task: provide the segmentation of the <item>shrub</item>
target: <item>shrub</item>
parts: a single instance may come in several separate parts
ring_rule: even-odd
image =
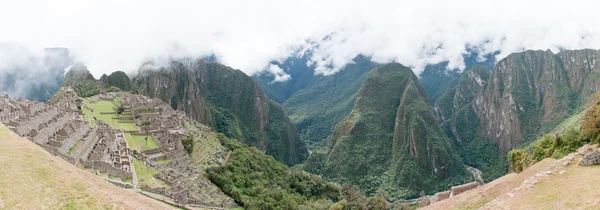
[[[189,137],[187,138],[181,139],[181,142],[183,146],[185,151],[189,154],[191,154],[193,152],[193,148],[194,144],[193,138]]]
[[[520,172],[524,170],[526,168],[533,163],[532,156],[528,155],[526,151],[522,149],[513,149],[515,150],[511,150],[508,154],[508,157],[510,165],[510,170],[514,172]]]
[[[218,137],[226,148],[231,149],[230,161],[220,166],[207,169],[208,178],[239,204],[248,209],[299,209],[299,207],[320,200],[328,200],[337,201],[340,196],[340,190],[337,185],[324,181],[318,176],[294,169],[288,167],[270,156],[266,155],[254,147],[250,147],[228,138],[221,134]]]

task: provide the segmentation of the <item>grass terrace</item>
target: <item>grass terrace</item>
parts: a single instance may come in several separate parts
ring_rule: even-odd
[[[147,144],[145,139],[146,137],[145,135],[139,136],[141,135],[133,135],[129,133],[125,133],[124,135],[130,149],[132,150],[136,150],[141,152],[147,150],[159,148],[158,144],[156,142],[152,136],[148,136],[148,139]]]
[[[82,109],[83,113],[91,124],[93,127],[95,124],[93,118],[96,117],[96,119],[101,120],[114,128],[129,131],[140,131],[135,125],[132,120],[124,120],[118,118],[128,118],[133,119],[130,112],[124,112],[120,115],[116,113],[116,107],[115,102],[111,101],[101,101],[103,100],[92,103],[86,103],[86,106],[94,110],[93,112],[85,108]]]
[[[153,175],[157,174],[158,172],[156,169],[148,167],[141,162],[134,158],[133,161],[134,166],[136,174],[138,181],[138,183],[143,184],[143,183],[147,184],[151,187],[153,188],[165,186],[167,184],[162,181],[153,177]]]
[[[67,154],[69,155],[73,155],[73,153],[74,153],[82,146],[84,142],[83,139],[79,139],[81,140],[78,140],[76,144],[68,150]]]

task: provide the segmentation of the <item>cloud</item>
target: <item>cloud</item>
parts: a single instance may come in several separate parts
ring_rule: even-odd
[[[68,50],[59,48],[43,49],[40,51],[32,51],[21,45],[13,43],[0,43],[0,93],[7,93],[12,97],[25,97],[34,100],[47,100],[61,85],[64,69],[73,64]]]
[[[194,56],[217,55],[220,62],[251,74],[264,70],[271,71],[270,61],[281,61],[301,48],[312,48],[311,60],[317,66],[316,71],[321,74],[333,74],[359,54],[369,55],[379,62],[396,61],[411,66],[418,74],[426,64],[447,60],[451,68],[464,68],[462,57],[468,47],[475,47],[484,53],[499,51],[498,59],[525,49],[550,49],[556,52],[560,49],[600,48],[600,24],[596,20],[595,13],[600,10],[600,4],[594,1],[557,2],[536,0],[526,1],[519,0],[495,1],[486,0],[424,1],[379,1],[336,0],[324,1],[308,0],[304,1],[268,0],[244,1],[186,1],[178,0],[170,1],[148,0],[115,1],[95,0],[87,1],[67,0],[46,1],[38,0],[0,2],[0,41],[20,43],[31,49],[41,49],[45,47],[68,47],[76,56],[77,61],[85,62],[95,76],[118,70],[129,72],[134,71],[147,59],[172,53]]]
[[[274,82],[281,82],[289,80],[291,77],[290,75],[285,73],[283,70],[283,69],[276,65],[270,64],[267,70],[267,71],[275,76],[273,83]]]

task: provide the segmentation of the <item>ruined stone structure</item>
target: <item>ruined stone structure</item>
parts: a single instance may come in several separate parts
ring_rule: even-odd
[[[190,156],[185,150],[181,142],[184,138],[209,138],[199,133],[190,133],[189,125],[193,125],[207,133],[213,133],[211,129],[196,122],[180,111],[176,111],[162,101],[128,93],[104,93],[94,98],[84,99],[89,103],[105,100],[111,101],[125,108],[124,114],[118,116],[118,122],[134,123],[140,131],[127,131],[116,129],[98,119],[86,119],[78,109],[94,112],[93,108],[87,107],[71,88],[63,88],[49,100],[48,104],[10,98],[6,95],[0,95],[0,122],[16,133],[36,143],[53,155],[58,156],[73,164],[125,180],[134,178],[134,159],[148,168],[158,170],[154,178],[162,181],[162,186],[149,186],[133,180],[133,184],[111,180],[115,185],[129,188],[133,186],[145,191],[165,195],[181,205],[190,204],[202,206],[227,207],[237,207],[237,204],[204,176],[203,170],[222,161],[224,157],[214,155],[202,158],[203,164],[191,161]],[[132,152],[124,134],[139,135],[151,135],[159,148]],[[141,126],[146,121],[150,122],[150,126]],[[112,112],[99,114],[116,114]]]

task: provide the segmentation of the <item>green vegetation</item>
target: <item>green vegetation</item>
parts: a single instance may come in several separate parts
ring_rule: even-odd
[[[193,138],[183,138],[185,139],[181,139],[181,142],[183,146],[185,151],[189,154],[191,154],[193,152],[194,144]]]
[[[514,149],[509,152],[508,158],[512,171],[519,172],[531,165],[544,159],[545,158],[561,158],[570,153],[574,152],[583,145],[600,143],[600,102],[598,102],[586,110],[584,115],[580,122],[580,126],[576,126],[568,123],[576,122],[573,118],[577,119],[579,114],[577,114],[567,120],[568,124],[560,124],[569,129],[564,132],[558,133],[561,129],[554,129],[559,130],[555,135],[548,134],[526,146],[524,148]],[[600,94],[596,94],[593,100],[598,101]]]
[[[303,168],[309,172],[322,174],[325,179],[337,182],[357,185],[368,194],[373,194],[378,190],[384,191],[388,200],[396,200],[402,198],[417,197],[423,189],[427,194],[445,190],[451,185],[460,183],[470,178],[462,166],[462,163],[450,144],[450,140],[445,136],[428,104],[428,100],[423,87],[419,85],[417,77],[413,74],[412,70],[397,63],[392,63],[373,69],[367,75],[362,85],[354,108],[346,118],[337,125],[330,140],[331,146],[327,154],[312,153]]]
[[[301,209],[301,206],[307,206],[319,200],[330,200],[337,201],[340,196],[340,190],[338,186],[324,181],[319,177],[308,173],[288,168],[287,166],[278,162],[273,158],[264,154],[255,148],[246,146],[228,138],[223,135],[219,135],[218,137],[224,146],[230,150],[231,152],[229,161],[220,166],[207,169],[208,178],[214,183],[221,188],[221,190],[233,198],[238,204],[242,205],[247,209]]]
[[[353,107],[361,85],[367,72],[376,67],[376,63],[371,62],[369,58],[359,56],[353,60],[355,62],[347,65],[342,70],[332,75],[324,77],[316,77],[307,84],[306,88],[300,90],[294,94],[282,104],[291,121],[296,125],[301,138],[311,144],[328,141],[334,128],[341,120],[349,114]]]
[[[165,183],[160,180],[153,177],[153,175],[157,174],[158,172],[157,170],[153,168],[149,168],[142,163],[138,160],[134,158],[133,161],[134,166],[137,178],[138,178],[138,183],[142,184],[146,184],[153,188],[160,187],[161,187],[167,184]]]
[[[85,108],[82,109],[83,113],[90,122],[94,122],[94,117],[99,120],[101,120],[116,129],[120,129],[128,131],[137,131],[139,130],[132,121],[125,120],[121,120],[118,118],[131,118],[131,113],[127,112],[122,112],[122,114],[117,114],[118,109],[113,102],[109,101],[101,101],[103,100],[92,103],[87,102],[84,106],[91,108],[93,112]],[[91,123],[94,125],[96,123]],[[129,115],[125,114],[128,113]]]
[[[83,145],[84,141],[81,139],[77,141],[75,145],[68,150],[67,154],[70,155],[71,155],[75,152]]]
[[[199,122],[209,126],[231,138],[237,139],[245,144],[265,149],[266,153],[291,166],[300,163],[306,159],[308,152],[304,143],[298,136],[296,131],[284,112],[282,107],[269,100],[253,79],[242,72],[214,62],[205,62],[201,60],[192,60],[193,65],[189,65],[189,60],[177,60],[159,71],[142,71],[133,80],[133,87],[140,93],[151,97],[158,98],[170,104],[172,108],[184,111]],[[157,86],[156,81],[164,81],[170,86]]]
[[[119,89],[120,90],[129,91],[131,88],[131,82],[128,76],[122,71],[116,71],[114,72],[113,72],[109,75],[105,77],[105,75],[102,76],[100,80],[104,85],[106,87],[115,87]]]
[[[159,148],[156,142],[152,136],[150,134],[149,136],[133,135],[129,133],[125,133],[124,135],[127,142],[129,146],[132,150],[136,150],[141,152],[147,150]]]
[[[71,86],[75,92],[80,97],[86,97],[93,96],[99,94],[100,84],[95,79],[92,74],[88,71],[87,67],[81,63],[76,63],[78,64],[73,65],[66,74],[63,81],[62,87]]]

